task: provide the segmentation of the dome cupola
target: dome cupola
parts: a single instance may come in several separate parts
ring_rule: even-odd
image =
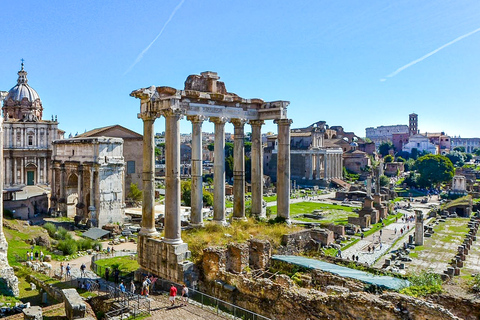
[[[33,88],[28,85],[27,73],[24,69],[24,64],[22,59],[21,69],[18,73],[17,85],[10,89],[3,103],[3,114],[6,121],[15,119],[19,121],[35,121],[41,120],[43,108],[39,95]]]

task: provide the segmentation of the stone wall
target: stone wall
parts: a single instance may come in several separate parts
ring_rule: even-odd
[[[330,230],[326,229],[315,229],[311,230],[304,230],[282,236],[281,243],[283,247],[281,251],[284,253],[294,254],[314,249],[316,250],[320,246],[327,246],[334,242],[334,232]]]

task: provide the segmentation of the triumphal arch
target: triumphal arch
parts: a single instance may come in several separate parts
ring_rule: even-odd
[[[190,75],[185,82],[185,88],[181,90],[166,86],[143,88],[133,91],[130,95],[141,100],[139,118],[143,120],[143,194],[142,225],[138,245],[138,258],[141,268],[160,276],[177,282],[189,282],[188,274],[192,267],[192,263],[185,260],[190,256],[187,245],[181,239],[180,192],[180,119],[185,116],[192,124],[192,160],[191,221],[193,225],[201,227],[203,223],[202,208],[202,123],[207,120],[215,124],[214,159],[214,222],[226,225],[225,201],[225,122],[231,122],[234,126],[234,202],[233,219],[245,219],[244,126],[250,124],[252,132],[252,146],[251,150],[252,170],[252,214],[262,217],[264,213],[262,209],[263,176],[261,127],[265,120],[273,120],[278,127],[277,201],[278,215],[289,221],[290,171],[290,126],[292,122],[287,116],[288,101],[280,101],[266,102],[260,99],[245,99],[227,91],[224,83],[220,81],[216,72],[204,72],[199,75]],[[155,227],[154,202],[154,121],[163,116],[165,120],[166,160],[165,221],[164,226],[165,236],[160,239]]]

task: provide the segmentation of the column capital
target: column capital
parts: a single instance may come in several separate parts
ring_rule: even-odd
[[[211,122],[217,124],[224,124],[230,120],[228,117],[210,117],[209,122]]]
[[[274,123],[280,125],[290,125],[294,122],[293,121],[292,119],[278,119],[274,120]]]
[[[181,109],[177,108],[168,108],[170,109],[165,109],[161,111],[160,110],[160,114],[164,116],[165,118],[168,117],[175,117],[178,119],[176,120],[181,120],[183,118],[184,114]]]
[[[232,118],[230,122],[235,126],[233,127],[242,127],[247,123],[247,119],[238,118],[234,118],[233,120]]]
[[[251,120],[247,122],[252,126],[261,126],[265,124],[264,120]]]
[[[156,112],[147,111],[147,112],[138,113],[137,116],[137,118],[141,119],[144,121],[153,121],[160,117],[160,114]]]
[[[193,123],[201,123],[207,119],[207,117],[202,115],[191,115],[186,117],[188,121],[192,122]]]

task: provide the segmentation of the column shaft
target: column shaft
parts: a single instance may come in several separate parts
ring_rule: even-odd
[[[250,121],[252,131],[251,140],[252,138],[251,157],[251,174],[252,196],[252,200],[251,209],[252,215],[257,216],[261,218],[266,218],[266,213],[263,209],[263,150],[261,132],[261,127],[264,123],[264,121]]]
[[[313,155],[311,154],[307,154],[308,170],[308,175],[307,179],[309,180],[313,180],[313,166],[314,164],[313,159]]]
[[[191,172],[192,179],[191,190],[191,224],[195,226],[203,226],[203,216],[202,212],[203,206],[203,188],[202,184],[203,180],[202,159],[203,161],[202,152],[202,129],[203,117],[199,116],[187,117],[187,119],[192,122],[192,149]]]
[[[233,184],[234,192],[234,199],[233,218],[239,220],[245,219],[245,183],[244,140],[244,127],[245,121],[241,119],[235,119],[231,122],[234,124],[234,166],[233,170],[234,186]]]
[[[293,120],[287,119],[281,119],[279,120],[275,120],[278,126],[278,143],[277,166],[277,216],[285,218],[288,223],[290,219],[290,210],[289,206],[290,192],[290,126]]]
[[[181,202],[180,187],[180,127],[179,127],[181,115],[173,111],[169,110],[164,112],[166,129],[165,133],[166,147],[165,160],[166,158],[165,179],[166,188],[165,191],[165,225],[164,223],[165,236],[164,241],[171,244],[179,244],[183,242],[181,238],[181,215],[180,206]]]
[[[142,215],[142,227],[140,231],[140,235],[159,235],[155,228],[154,199],[154,191],[155,187],[154,180],[154,122],[156,118],[156,114],[146,112],[139,115],[143,121],[143,192]]]
[[[217,223],[222,224],[226,224],[225,211],[225,125],[226,119],[222,118],[211,118],[210,122],[214,122],[215,126],[214,156],[214,216],[213,220]]]

